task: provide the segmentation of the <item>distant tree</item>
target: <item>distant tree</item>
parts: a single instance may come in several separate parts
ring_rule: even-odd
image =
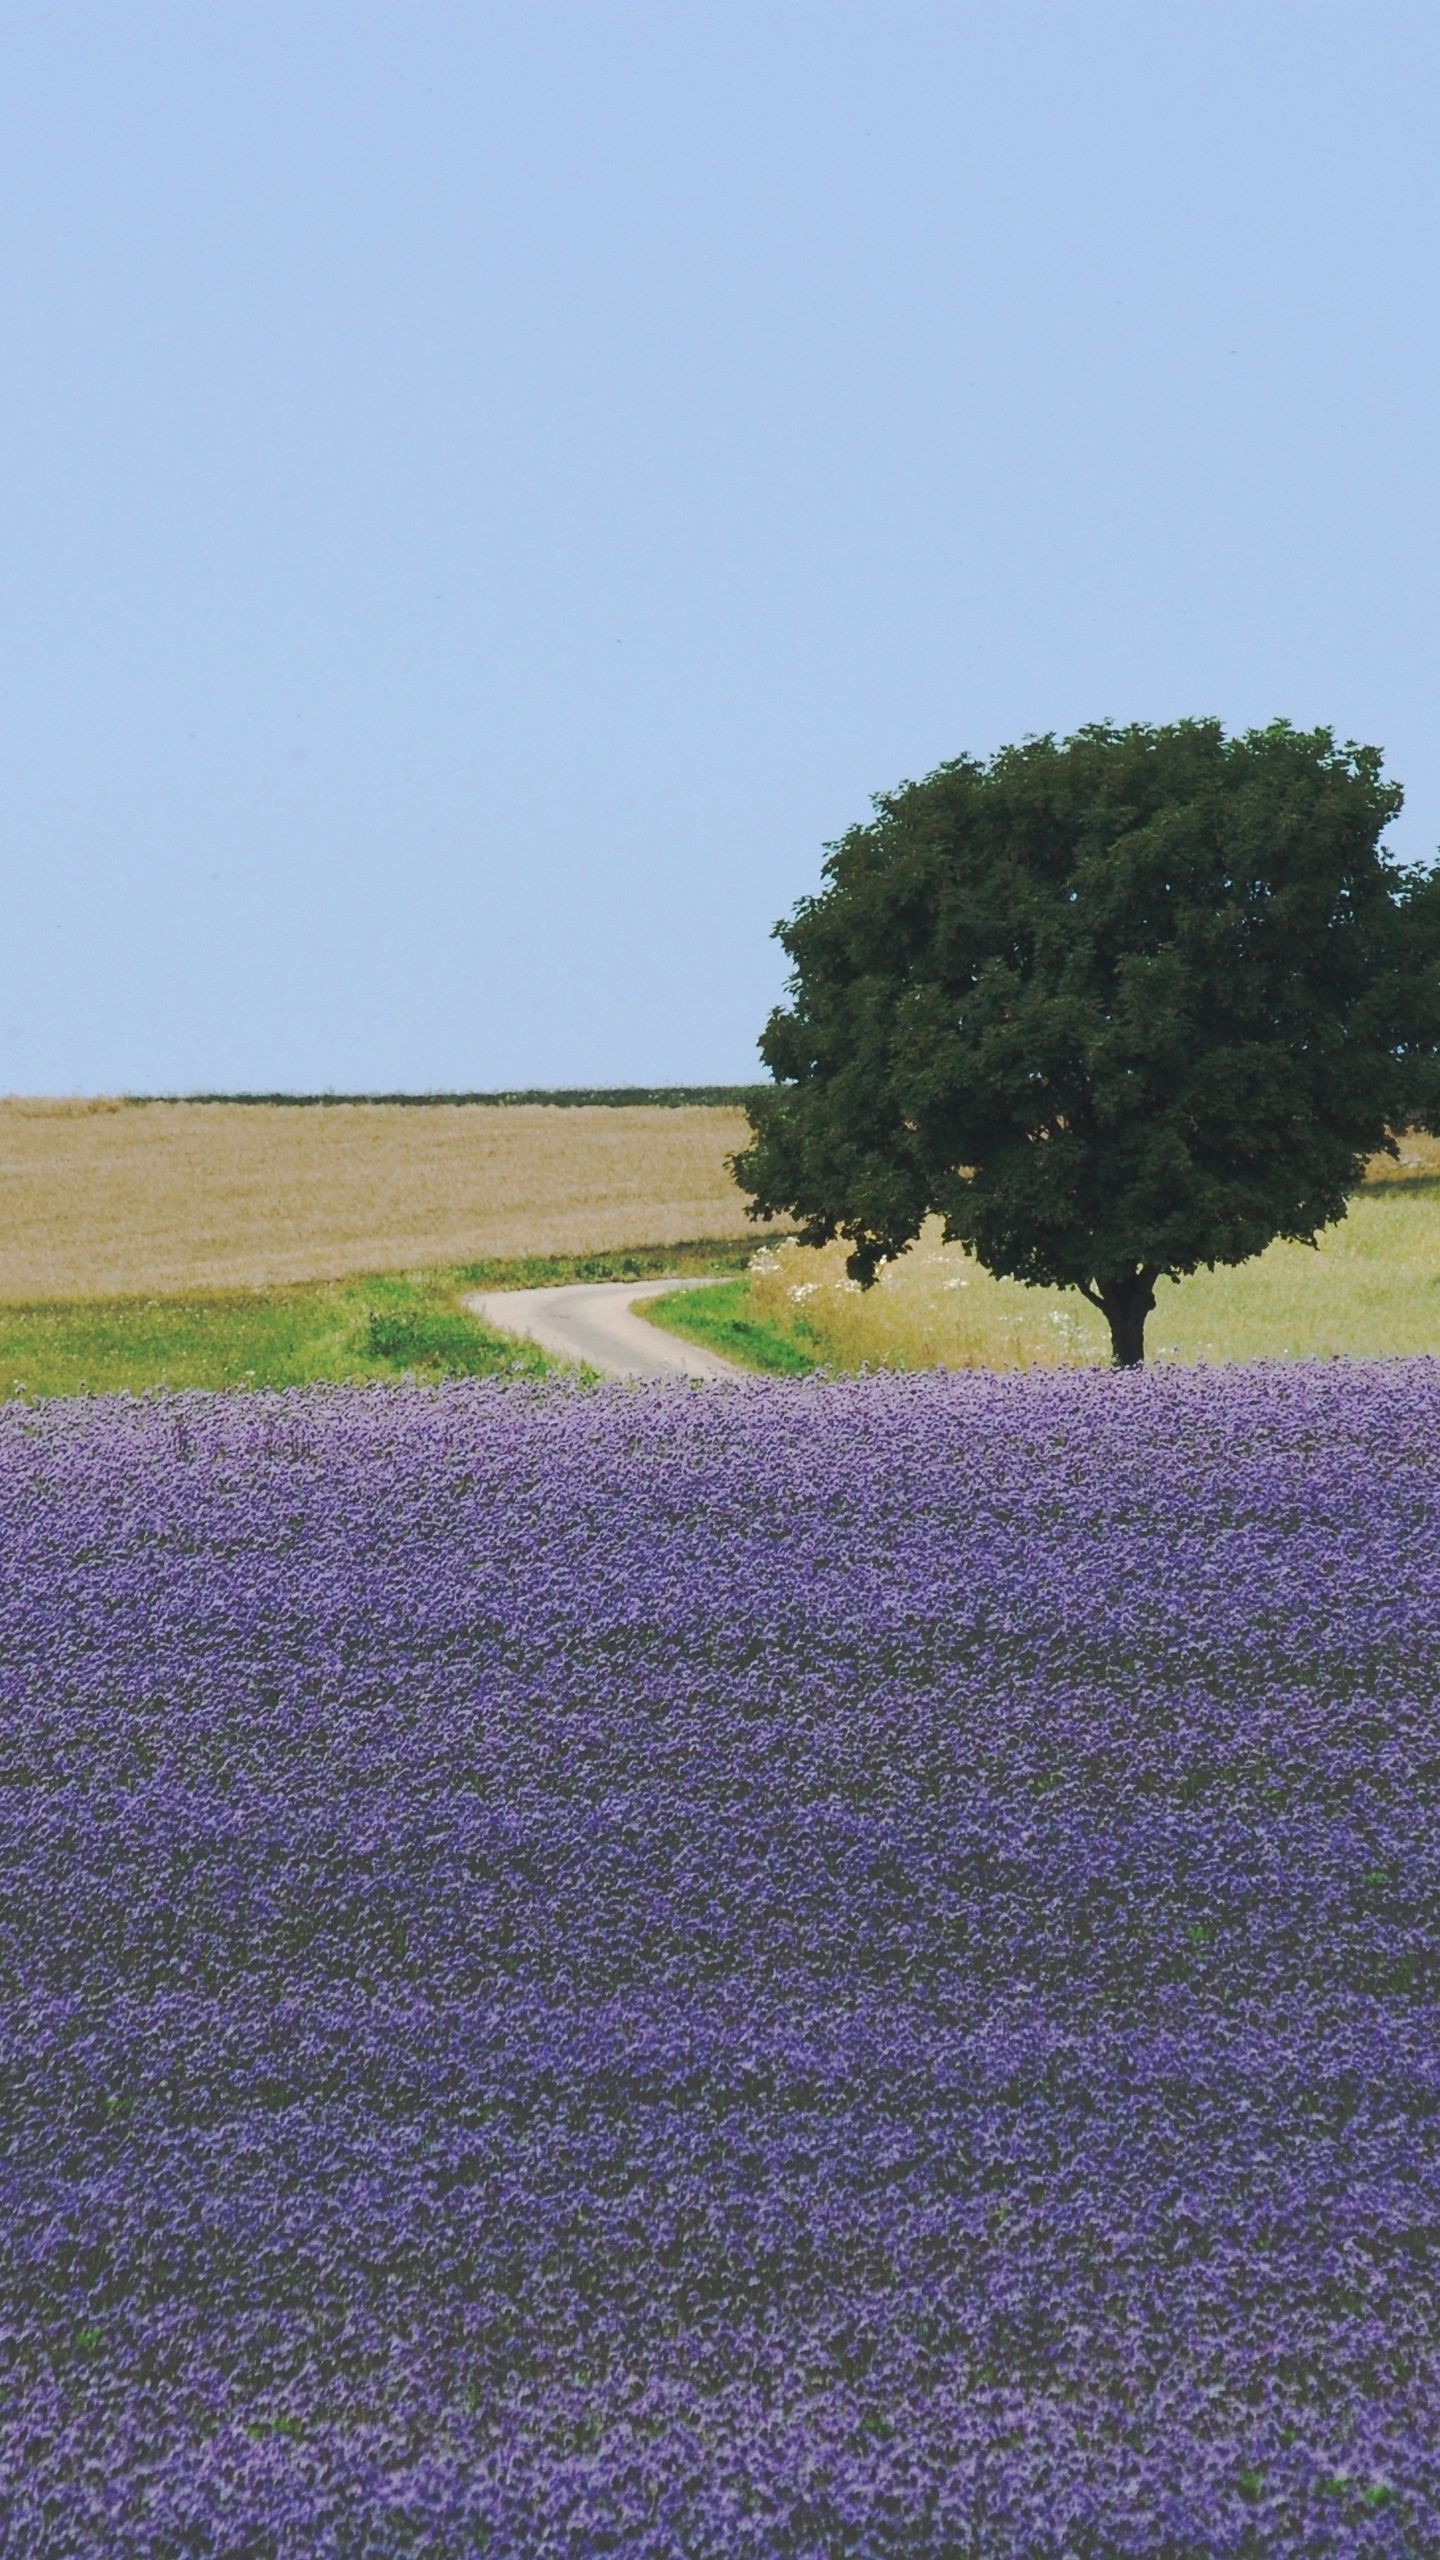
[[[850,1272],[866,1286],[934,1211],[992,1274],[1078,1289],[1107,1319],[1116,1364],[1140,1363],[1157,1279],[1251,1258],[1277,1236],[1307,1241],[1340,1216],[1369,1159],[1407,1125],[1440,1126],[1440,874],[1397,864],[1379,844],[1402,799],[1375,750],[1279,723],[1230,739],[1213,719],[1157,727],[1096,725],[954,762],[875,801],[876,816],[828,848],[823,888],[775,930],[794,972],[759,1046],[775,1083],[748,1106],[754,1139],[733,1161],[755,1215],[793,1218],[806,1243],[848,1239]]]

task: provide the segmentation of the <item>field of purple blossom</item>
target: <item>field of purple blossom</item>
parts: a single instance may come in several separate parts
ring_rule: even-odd
[[[0,1414],[0,2550],[18,2560],[799,2560],[1316,2560],[1440,2552],[1440,1364],[765,1383],[702,1391],[478,1384],[10,1407]]]

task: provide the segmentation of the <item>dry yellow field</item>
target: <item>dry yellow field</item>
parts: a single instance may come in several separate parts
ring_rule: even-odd
[[[724,1160],[749,1134],[740,1110],[714,1106],[279,1105],[83,1102],[0,1099],[0,1301],[15,1302],[282,1284],[526,1254],[569,1253],[755,1234]]]

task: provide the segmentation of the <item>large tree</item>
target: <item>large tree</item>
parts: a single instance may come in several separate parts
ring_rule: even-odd
[[[876,815],[828,849],[823,888],[776,929],[794,972],[760,1045],[775,1082],[750,1107],[754,1141],[733,1160],[755,1214],[790,1217],[807,1243],[848,1239],[850,1272],[866,1285],[933,1211],[993,1274],[1077,1289],[1107,1317],[1117,1364],[1140,1362],[1157,1279],[1248,1259],[1278,1236],[1310,1241],[1341,1213],[1369,1158],[1407,1124],[1436,1125],[1440,1099],[1440,874],[1398,864],[1380,845],[1403,795],[1382,777],[1380,751],[1278,723],[1231,739],[1213,719],[1160,727],[1093,725],[1064,740],[1040,736],[981,761],[964,756],[874,802]]]

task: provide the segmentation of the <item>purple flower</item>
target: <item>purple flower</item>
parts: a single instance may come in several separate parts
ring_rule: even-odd
[[[0,2550],[31,2560],[599,2560],[1342,2560],[1440,2551],[1440,1363],[983,1379],[935,1376],[601,1391],[495,1384],[6,1407],[0,1421]]]

